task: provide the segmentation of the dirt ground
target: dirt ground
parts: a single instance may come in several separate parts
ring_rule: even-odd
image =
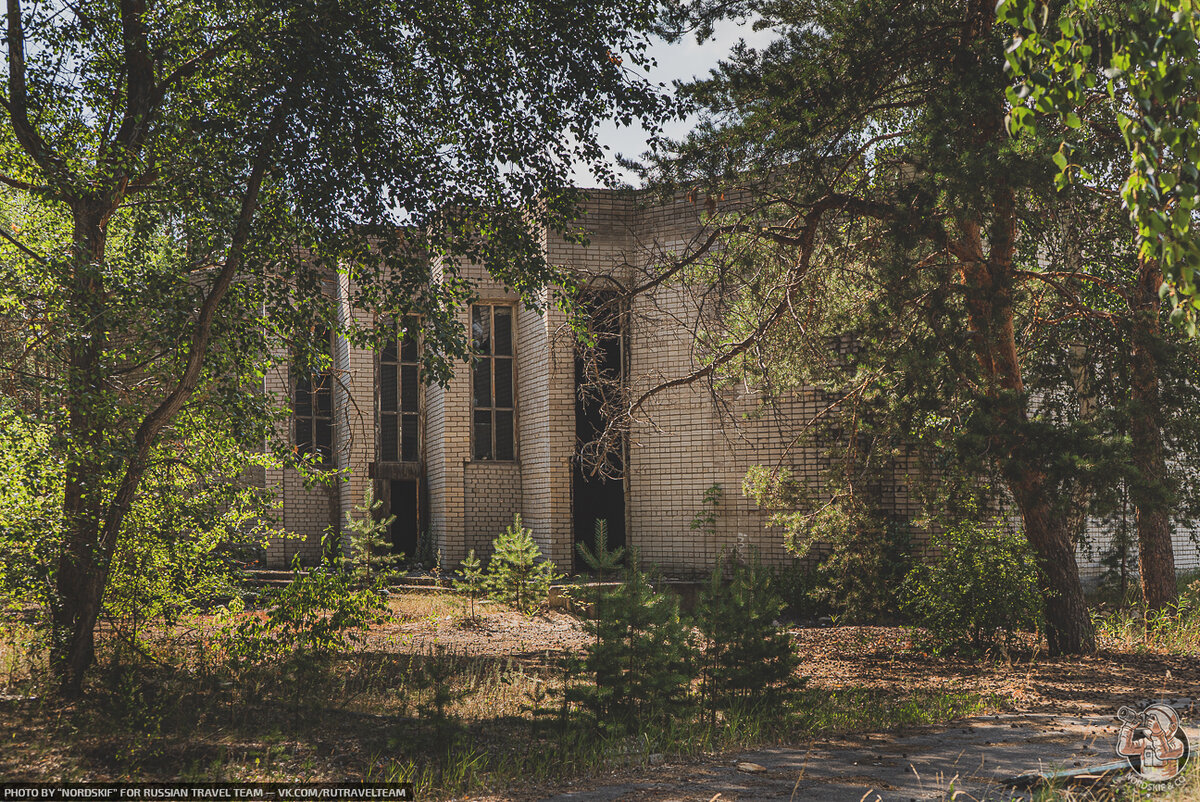
[[[871,800],[948,798],[1001,799],[1025,798],[1024,792],[996,784],[996,778],[1054,767],[1089,765],[1110,760],[1116,710],[1123,705],[1143,706],[1154,699],[1177,700],[1184,716],[1194,722],[1198,711],[1189,702],[1200,697],[1200,658],[1141,651],[1102,638],[1099,654],[1081,658],[1050,658],[1026,643],[1012,653],[980,657],[939,656],[922,647],[919,633],[908,627],[844,626],[793,628],[808,687],[833,691],[870,689],[900,695],[934,691],[974,693],[994,698],[997,713],[948,725],[866,733],[832,733],[826,738],[737,754],[683,760],[664,757],[662,763],[649,769],[616,771],[567,783],[518,789],[496,799],[596,802],[627,801],[790,799]],[[389,634],[411,637],[411,649],[443,648],[544,663],[554,656],[582,648],[586,637],[577,618],[554,611],[533,620],[493,610],[474,628],[432,619],[395,624]],[[739,763],[764,767],[762,773],[739,771]]]
[[[922,647],[919,636],[911,627],[856,626],[795,628],[791,631],[801,658],[800,670],[812,689],[876,689],[903,693],[922,690],[955,690],[996,696],[1005,701],[1005,709],[1012,712],[1106,715],[1135,700],[1200,696],[1200,656],[1170,655],[1147,650],[1134,652],[1102,639],[1099,653],[1086,657],[1052,658],[1025,645],[1019,652],[983,657],[939,656]],[[578,617],[554,611],[530,619],[483,604],[479,624],[470,626],[444,617],[402,621],[375,630],[374,638],[406,638],[405,650],[423,651],[438,648],[479,656],[506,657],[540,663],[582,648],[588,638]]]
[[[945,791],[945,783],[929,783],[924,772],[914,787],[910,770],[952,774],[964,761],[1011,773],[1038,767],[1038,760],[1077,762],[1108,754],[1111,725],[1118,707],[1162,699],[1200,699],[1200,662],[1195,655],[1167,654],[1106,641],[1097,655],[1084,658],[1050,658],[1030,648],[983,658],[934,655],[922,646],[919,633],[904,627],[842,626],[793,629],[809,690],[866,691],[898,698],[926,693],[976,694],[986,698],[986,715],[938,727],[886,728],[855,724],[807,740],[735,755],[649,756],[648,764],[550,784],[510,785],[508,792],[488,799],[580,801],[651,800],[850,799],[929,799]],[[29,701],[0,693],[0,779],[46,779],[60,775],[103,779],[129,775],[130,768],[111,769],[108,752],[140,750],[175,765],[203,767],[243,750],[257,768],[257,754],[278,754],[277,770],[298,778],[325,779],[345,775],[358,762],[347,757],[371,754],[406,713],[333,704],[320,732],[308,740],[274,723],[236,735],[218,728],[175,733],[170,744],[106,743],[103,733],[79,730],[71,710],[58,712],[59,722],[33,720]],[[475,620],[468,619],[454,599],[408,596],[393,599],[394,620],[371,631],[365,650],[380,657],[438,652],[505,661],[536,672],[556,664],[563,654],[580,651],[588,637],[578,617],[555,611],[530,618],[484,603]],[[1182,701],[1180,712],[1194,723],[1200,711]],[[759,765],[762,772],[741,771],[739,761]],[[154,767],[135,755],[123,765]],[[174,771],[165,765],[153,779],[164,779]],[[260,743],[263,737],[283,738],[273,746]]]

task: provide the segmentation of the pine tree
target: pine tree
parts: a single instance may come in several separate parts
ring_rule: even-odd
[[[598,581],[604,581],[619,570],[621,564],[625,557],[626,550],[623,546],[610,550],[608,546],[608,528],[607,519],[599,518],[595,521],[594,536],[594,550],[590,550],[585,543],[581,542],[576,545],[577,552],[586,565],[594,572]]]
[[[842,527],[850,521],[846,506],[883,498],[883,488],[928,477],[970,478],[977,488],[994,487],[1020,514],[1044,580],[1049,645],[1053,652],[1092,652],[1096,645],[1065,512],[1065,467],[1092,445],[1040,415],[1026,385],[1030,332],[1044,315],[1036,305],[1044,290],[1036,255],[1026,252],[1027,198],[1053,196],[1053,183],[1036,143],[1014,143],[1007,134],[1005,89],[1013,80],[1003,71],[1006,36],[997,29],[992,3],[899,4],[880,0],[788,1],[748,0],[731,4],[697,3],[699,28],[723,15],[753,13],[780,36],[761,52],[739,47],[720,69],[682,89],[706,111],[700,126],[654,165],[661,184],[709,194],[710,236],[665,269],[675,280],[706,282],[699,337],[703,365],[688,380],[729,379],[764,388],[767,402],[816,386],[838,400],[817,417],[810,434],[829,459],[830,470],[817,484],[763,494],[795,542],[818,542],[821,530]],[[630,415],[657,390],[650,389],[630,407]],[[821,299],[797,313],[799,298]],[[930,458],[914,472],[911,459]]]
[[[520,612],[527,615],[531,614],[543,605],[548,597],[550,585],[559,576],[555,573],[553,563],[542,559],[540,550],[532,536],[532,531],[523,527],[519,513],[514,518],[514,522],[492,544],[493,552],[489,563],[486,582],[490,598],[513,605]]]
[[[644,573],[632,565],[626,569],[621,587],[598,598],[594,617],[585,623],[585,628],[594,638],[583,664],[583,671],[592,678],[592,685],[573,689],[571,695],[593,713],[600,726],[615,732],[636,731],[676,716],[688,709],[690,684],[695,676],[697,654],[689,628],[681,620],[677,598],[669,592],[659,593],[652,588]]]
[[[485,578],[481,561],[476,555],[474,549],[470,549],[467,556],[460,564],[460,571],[462,579],[454,579],[454,590],[467,596],[470,602],[470,608],[469,616],[471,620],[476,620],[475,602],[485,591]]]
[[[725,560],[718,559],[705,589],[701,594],[696,611],[696,624],[704,638],[703,698],[710,710],[727,709],[736,705],[776,705],[799,684],[795,672],[798,662],[791,636],[777,623],[785,605],[774,587],[771,574],[755,559],[745,564],[734,562],[730,579],[725,581]]]
[[[349,538],[350,554],[346,561],[351,573],[365,583],[376,583],[385,582],[403,560],[404,554],[393,553],[388,535],[390,527],[395,520],[395,515],[381,516],[383,502],[374,498],[373,489],[368,485],[362,504],[347,512],[345,531]]]

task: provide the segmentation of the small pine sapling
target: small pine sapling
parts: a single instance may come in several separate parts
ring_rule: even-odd
[[[482,596],[485,590],[485,578],[482,563],[476,555],[474,549],[470,549],[467,556],[460,564],[460,572],[463,578],[454,580],[454,587],[455,591],[464,595],[469,599],[470,605],[469,619],[476,621],[475,601]]]
[[[689,703],[689,689],[695,675],[696,653],[689,628],[681,621],[677,597],[669,593],[656,593],[643,573],[635,567],[628,567],[620,588],[599,597],[595,617],[584,626],[595,639],[588,648],[582,671],[592,678],[593,684],[572,689],[572,697],[592,712],[598,725],[615,733],[640,731],[685,713]]]
[[[610,576],[615,575],[619,570],[626,553],[624,546],[609,550],[608,545],[608,528],[607,519],[596,519],[594,533],[594,550],[590,550],[585,543],[579,542],[576,547],[578,554],[584,562],[595,574],[597,580],[604,581]]]
[[[704,666],[702,674],[702,697],[710,712],[753,704],[777,707],[798,685],[796,674],[797,658],[791,636],[777,623],[784,607],[784,601],[773,585],[772,576],[757,560],[733,564],[731,578],[726,582],[724,559],[718,559],[707,586],[700,596],[696,612],[696,624],[704,639]]]
[[[489,598],[510,604],[523,614],[530,615],[542,606],[548,599],[550,584],[560,576],[555,573],[553,563],[542,559],[540,550],[532,537],[532,531],[522,525],[520,515],[515,515],[513,524],[492,542],[493,553],[488,565],[487,584]]]
[[[583,561],[593,573],[596,582],[604,582],[619,571],[627,550],[622,546],[610,550],[608,546],[608,530],[607,519],[596,519],[594,533],[594,549],[589,549],[585,543],[581,542],[576,545],[577,552]],[[599,598],[603,591],[600,586],[594,584],[586,600],[588,606],[586,615],[594,615]]]
[[[347,562],[352,574],[366,584],[384,584],[403,560],[405,555],[394,553],[387,534],[395,519],[394,515],[383,517],[381,513],[383,502],[374,498],[373,489],[368,486],[362,503],[346,514],[346,530],[350,543],[350,556]]]

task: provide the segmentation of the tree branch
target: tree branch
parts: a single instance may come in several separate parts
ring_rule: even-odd
[[[147,464],[150,451],[162,430],[190,398],[199,382],[210,342],[213,322],[220,306],[242,264],[264,178],[271,161],[271,155],[286,118],[290,99],[284,98],[278,107],[259,148],[247,184],[227,257],[199,310],[183,373],[175,387],[156,408],[145,416],[134,437],[134,449],[125,472],[109,506],[99,540],[101,554],[110,554],[115,545],[125,515],[129,509]]]
[[[52,151],[31,123],[28,116],[28,103],[26,83],[26,67],[24,47],[24,35],[20,0],[7,0],[7,31],[6,35],[9,53],[9,99],[0,98],[0,104],[7,112],[18,142],[26,152],[47,174],[70,178],[70,174],[61,158]]]

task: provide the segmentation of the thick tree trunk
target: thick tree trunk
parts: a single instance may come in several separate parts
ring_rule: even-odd
[[[1011,193],[999,188],[987,247],[983,240],[981,222],[971,219],[960,221],[960,238],[949,245],[952,253],[959,260],[972,342],[990,402],[991,440],[1004,478],[1023,521],[1026,537],[1036,554],[1044,579],[1043,592],[1049,647],[1053,654],[1089,653],[1095,650],[1094,632],[1083,594],[1066,514],[1056,497],[1060,489],[1042,467],[1038,446],[1029,430],[1022,371],[1016,346],[1012,287],[1015,274],[1012,263],[1016,228],[1015,207]]]
[[[73,317],[69,334],[66,401],[69,430],[63,516],[65,541],[59,557],[52,613],[51,668],[64,693],[76,696],[81,690],[83,674],[94,658],[94,630],[107,577],[107,558],[98,541],[104,501],[103,474],[106,407],[103,355],[107,338],[105,301],[101,269],[105,247],[105,210],[81,201],[74,205],[74,268],[72,294]]]
[[[1076,654],[1096,651],[1094,633],[1082,589],[1067,517],[1053,504],[1053,488],[1045,475],[1033,468],[1010,463],[1006,470],[1008,485],[1023,519],[1026,537],[1036,553],[1044,581],[1042,589],[1049,647],[1051,654]]]
[[[1131,487],[1131,494],[1136,510],[1136,524],[1139,548],[1139,570],[1146,611],[1163,609],[1177,602],[1177,589],[1169,513],[1171,502],[1161,432],[1162,410],[1159,387],[1159,352],[1161,345],[1160,299],[1158,293],[1162,278],[1157,262],[1142,260],[1139,271],[1139,285],[1135,296],[1132,320],[1132,411],[1130,429],[1133,464],[1137,475]]]

